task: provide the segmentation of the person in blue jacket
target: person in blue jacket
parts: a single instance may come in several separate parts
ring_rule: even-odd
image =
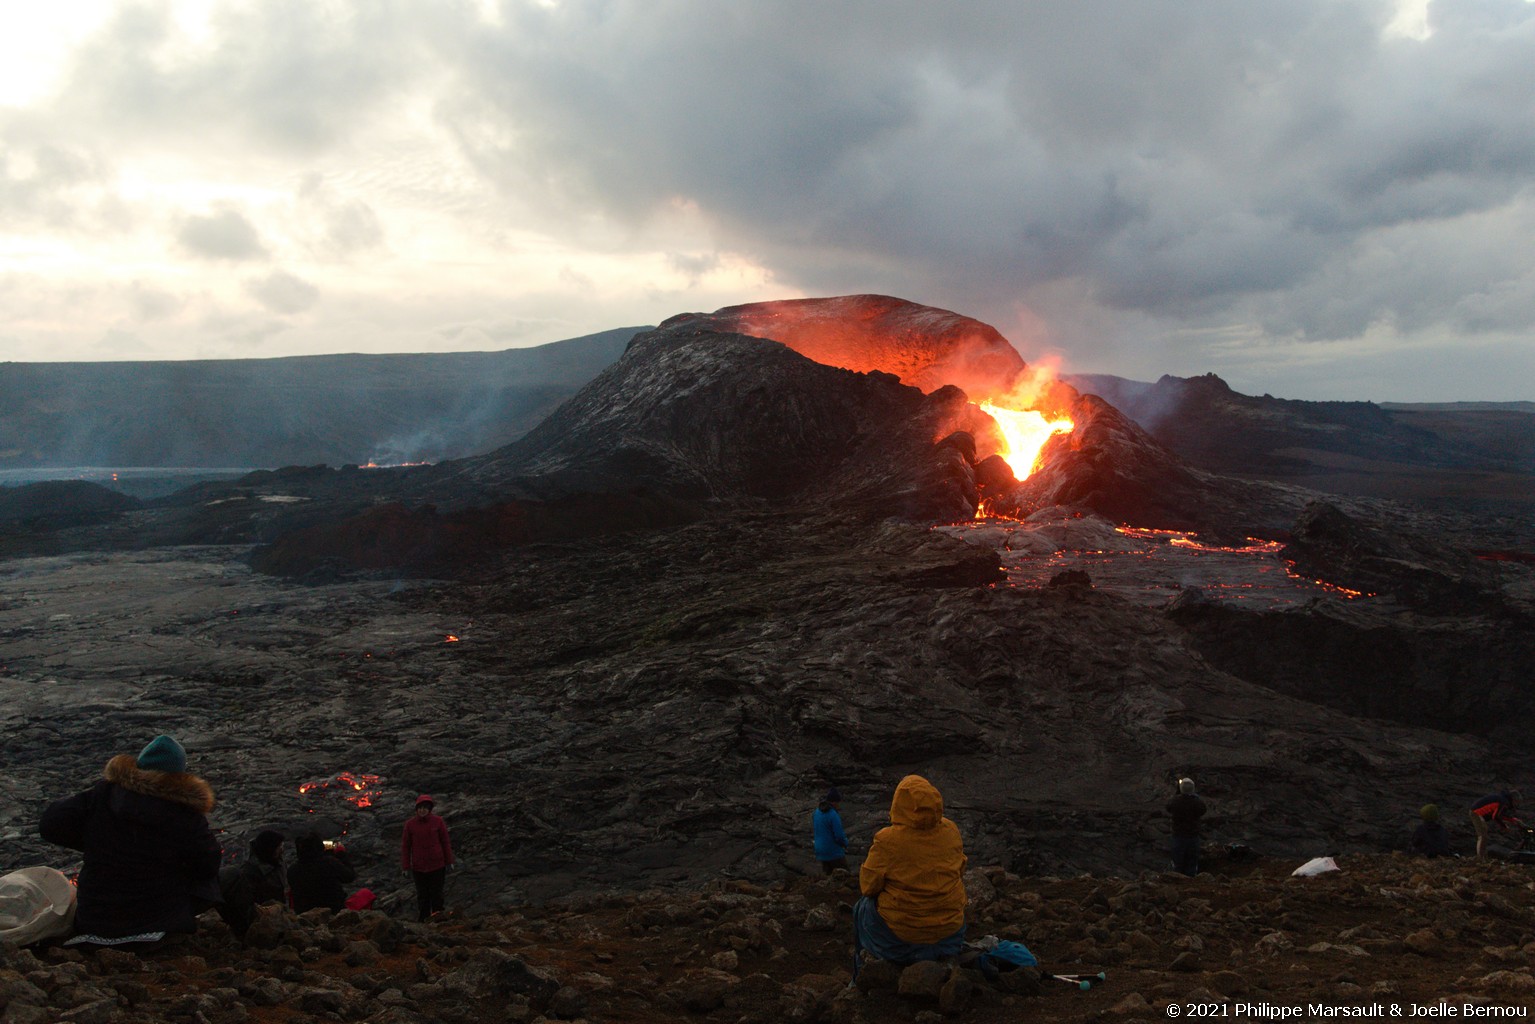
[[[848,843],[837,808],[841,798],[839,790],[834,785],[827,792],[812,815],[815,855],[825,875],[848,868],[846,857]]]

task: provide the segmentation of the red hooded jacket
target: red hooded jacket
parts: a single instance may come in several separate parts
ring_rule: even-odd
[[[402,838],[402,865],[405,870],[420,872],[431,872],[452,865],[454,860],[447,828],[443,819],[434,813],[430,813],[423,817],[413,815],[405,822]]]

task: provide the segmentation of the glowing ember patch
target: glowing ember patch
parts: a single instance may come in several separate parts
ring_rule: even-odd
[[[1260,540],[1256,538],[1247,538],[1248,544],[1240,546],[1226,546],[1203,544],[1194,539],[1195,534],[1187,537],[1174,537],[1168,542],[1174,545],[1200,551],[1215,552],[1226,552],[1240,554],[1277,553],[1285,546],[1280,542]]]
[[[460,638],[456,635],[451,634],[447,634],[444,639],[444,643],[455,643],[460,642]]]
[[[1172,545],[1196,551],[1242,554],[1271,554],[1279,552],[1284,546],[1282,542],[1248,537],[1246,545],[1233,545],[1229,546],[1208,544],[1197,540],[1198,533],[1181,531],[1139,528],[1122,525],[1115,528],[1116,532],[1133,538],[1164,541]]]
[[[1197,533],[1182,531],[1132,527],[1125,525],[1116,526],[1116,532],[1132,537],[1147,539],[1169,537],[1196,537]]]
[[[1008,464],[1016,478],[1021,481],[1027,478],[1035,468],[1044,445],[1054,434],[1070,432],[1075,426],[1070,419],[1049,420],[1039,412],[1031,409],[1017,410],[982,402],[979,407],[996,421],[1005,441],[1006,449],[998,452]]]
[[[1295,571],[1293,562],[1285,560],[1286,571],[1289,576],[1297,580],[1307,581],[1327,592],[1350,600],[1354,599],[1377,596],[1373,593],[1349,589],[1326,581],[1305,576]]]
[[[349,772],[342,772],[329,779],[304,783],[299,786],[299,794],[306,795],[337,789],[343,794],[341,798],[359,808],[371,807],[381,791],[381,776],[374,774],[356,774]]]

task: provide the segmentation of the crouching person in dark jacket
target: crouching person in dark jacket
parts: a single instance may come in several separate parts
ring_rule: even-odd
[[[287,898],[287,879],[282,854],[284,835],[276,830],[262,830],[252,842],[244,863],[225,867],[220,871],[219,878],[223,901],[218,913],[238,937],[243,936],[255,919],[257,905],[265,903],[284,903]]]
[[[196,915],[219,901],[218,874],[222,851],[205,817],[214,805],[214,793],[204,780],[187,772],[185,751],[173,738],[159,735],[136,756],[121,754],[107,761],[102,780],[86,791],[54,802],[43,812],[39,828],[42,839],[83,852],[83,865],[77,878],[76,936],[67,943],[115,944],[157,941],[169,933],[196,932]]]
[[[295,842],[296,863],[287,871],[294,911],[300,913],[318,907],[324,907],[334,911],[342,910],[346,899],[344,885],[353,881],[357,875],[343,847],[328,851],[317,834],[311,832],[300,836]]]

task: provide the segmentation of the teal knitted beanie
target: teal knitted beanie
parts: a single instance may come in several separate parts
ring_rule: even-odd
[[[175,739],[163,734],[156,737],[146,745],[137,757],[136,764],[140,769],[175,773],[185,772],[187,764],[185,750]]]

